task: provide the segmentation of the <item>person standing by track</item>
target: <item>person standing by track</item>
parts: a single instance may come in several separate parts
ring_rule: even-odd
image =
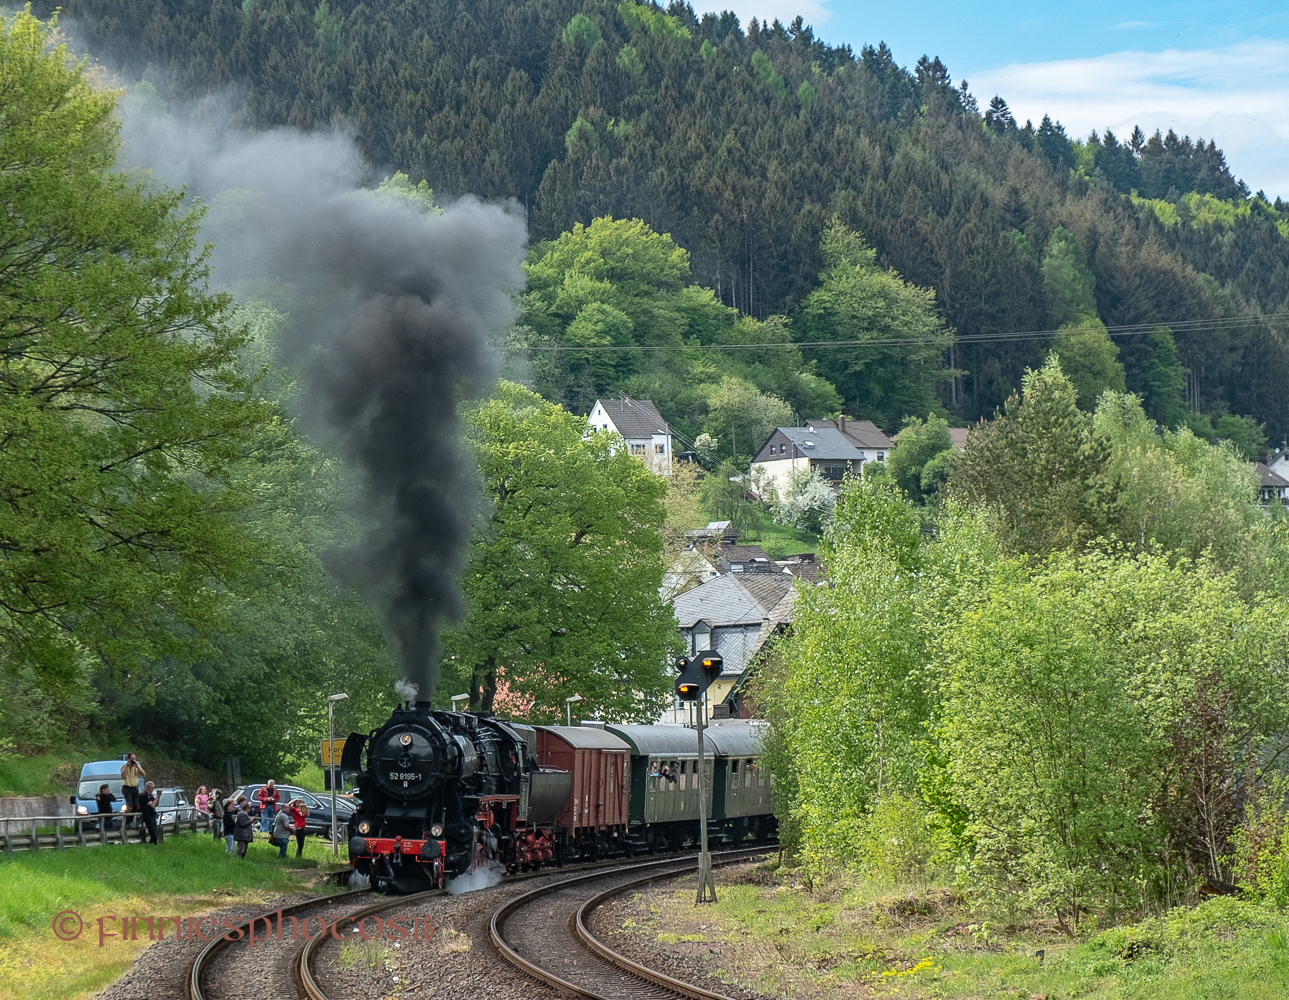
[[[251,816],[249,803],[243,803],[236,815],[234,823],[235,824],[234,837],[237,847],[236,854],[241,858],[245,858],[248,845],[254,840],[254,824]]]
[[[270,832],[281,798],[273,779],[269,779],[263,788],[259,791],[257,796],[260,806],[260,823],[262,832]]]
[[[138,798],[140,813],[147,832],[148,838],[147,842],[153,845],[158,845],[157,813],[156,806],[158,796],[154,789],[154,783],[148,781]]]
[[[287,809],[283,809],[275,815],[271,842],[279,847],[279,858],[284,860],[287,856],[288,848],[292,838],[293,820]]]
[[[140,807],[139,802],[139,794],[140,778],[146,777],[146,771],[138,761],[134,753],[128,753],[126,762],[122,767],[120,773],[122,781],[123,803],[122,813],[138,813]]]
[[[230,854],[234,853],[234,840],[236,828],[236,820],[239,810],[239,805],[230,798],[224,804],[223,832],[226,849],[226,853]]]
[[[294,829],[297,846],[297,858],[302,857],[306,833],[306,821],[309,811],[303,800],[297,797],[289,802],[289,810]]]
[[[209,796],[211,817],[210,822],[210,828],[216,841],[220,840],[223,835],[223,820],[225,809],[221,790],[213,789]]]

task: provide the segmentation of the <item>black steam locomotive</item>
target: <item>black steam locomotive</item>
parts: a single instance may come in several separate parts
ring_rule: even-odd
[[[535,761],[535,735],[530,727],[470,714],[434,710],[420,702],[396,710],[385,725],[365,736],[351,733],[344,746],[341,769],[359,773],[357,795],[361,805],[349,822],[349,855],[355,870],[368,877],[374,887],[402,892],[421,891],[495,860],[512,872],[552,860],[556,847],[549,828],[569,794],[571,779],[567,772],[540,768]]]

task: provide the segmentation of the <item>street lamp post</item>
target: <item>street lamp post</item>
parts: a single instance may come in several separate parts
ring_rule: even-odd
[[[331,836],[333,851],[333,856],[338,856],[337,816],[337,797],[336,793],[337,771],[334,747],[334,706],[336,702],[347,699],[347,693],[339,693],[328,696],[328,719],[331,772],[330,788],[331,792]]]
[[[458,703],[463,701],[468,703],[470,696],[468,692],[451,696],[451,706],[453,711],[457,711]]]
[[[576,694],[565,699],[566,701],[567,725],[571,727],[571,704],[583,700],[581,694]]]

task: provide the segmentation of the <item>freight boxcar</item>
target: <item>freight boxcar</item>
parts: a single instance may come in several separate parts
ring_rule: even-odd
[[[625,841],[628,819],[630,748],[624,741],[602,729],[586,727],[538,726],[536,730],[537,759],[538,765],[570,772],[572,782],[571,793],[555,822],[560,837],[556,857],[561,862],[569,857],[584,856],[596,859],[605,854],[629,850]]]

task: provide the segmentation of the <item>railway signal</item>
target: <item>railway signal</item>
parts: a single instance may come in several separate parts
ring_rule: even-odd
[[[698,786],[700,839],[699,877],[696,903],[716,902],[716,894],[707,837],[707,803],[708,783],[705,762],[704,730],[706,711],[706,689],[723,671],[723,659],[715,651],[707,650],[690,657],[679,657],[676,665],[680,675],[675,689],[679,700],[697,702]]]

